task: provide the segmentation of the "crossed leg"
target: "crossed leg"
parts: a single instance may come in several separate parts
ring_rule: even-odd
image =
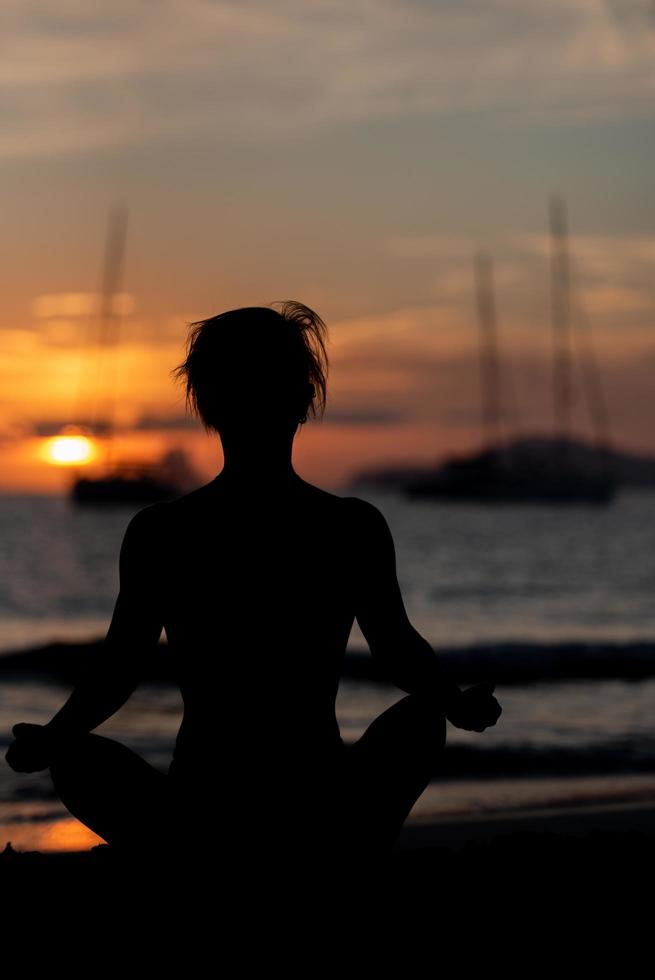
[[[439,770],[446,741],[446,720],[440,708],[427,697],[407,695],[376,718],[356,742],[345,746],[331,776],[328,799],[322,825],[325,835],[327,860],[335,856],[347,866],[361,864],[371,867],[392,851],[404,823],[417,800]]]
[[[346,799],[353,811],[344,815],[349,822],[348,836],[355,848],[373,853],[384,853],[392,849],[412,808],[439,769],[446,740],[446,719],[432,701],[414,695],[407,695],[376,718],[357,741],[347,750],[345,772]]]
[[[154,847],[158,840],[165,840],[170,831],[171,815],[171,795],[167,777],[130,748],[113,739],[92,733],[86,733],[71,740],[51,759],[50,772],[55,791],[70,813],[110,844],[122,851]]]

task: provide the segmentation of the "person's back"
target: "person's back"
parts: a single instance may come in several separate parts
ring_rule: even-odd
[[[152,540],[164,626],[184,701],[184,716],[170,771],[176,778],[204,770],[210,779],[217,769],[234,764],[250,778],[251,764],[276,762],[279,777],[310,758],[317,767],[334,756],[342,744],[334,706],[345,652],[355,613],[351,573],[352,526],[347,500],[297,479],[284,488],[284,492],[268,491],[264,478],[254,494],[232,493],[218,479],[168,504],[155,505]]]

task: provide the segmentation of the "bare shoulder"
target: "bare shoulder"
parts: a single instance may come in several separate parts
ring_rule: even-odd
[[[119,555],[119,568],[122,589],[134,587],[141,589],[147,589],[157,580],[161,570],[164,538],[163,529],[163,518],[166,514],[164,502],[157,502],[137,511],[128,522],[123,538]]]
[[[302,482],[301,497],[304,503],[313,512],[324,517],[329,526],[336,528],[340,527],[345,530],[347,538],[353,543],[366,544],[390,537],[390,532],[385,518],[379,508],[367,500],[354,496],[343,496],[306,482]]]
[[[328,505],[332,503],[335,507],[342,498],[333,493],[306,481],[302,481],[301,484],[303,494],[310,497],[318,502],[322,502]]]
[[[341,498],[346,505],[348,525],[353,543],[368,554],[370,560],[384,562],[395,561],[395,547],[392,534],[386,518],[380,509],[370,501],[352,496]]]
[[[290,498],[301,502],[313,508],[323,509],[326,512],[340,513],[344,498],[339,495],[325,489],[309,482],[301,480],[295,492],[294,497]]]
[[[341,498],[348,507],[348,513],[352,519],[366,528],[375,529],[387,529],[388,525],[386,519],[380,509],[370,501],[354,496],[349,496]]]
[[[318,503],[322,503],[338,512],[346,515],[349,520],[364,524],[371,527],[379,526],[386,526],[386,521],[381,511],[373,504],[365,499],[354,496],[341,496],[310,484],[305,484],[305,491]]]
[[[167,508],[168,506],[167,502],[159,501],[142,508],[133,515],[128,523],[126,531],[126,536],[133,537],[138,534],[139,539],[151,537],[158,537],[159,533],[163,530],[168,512]]]

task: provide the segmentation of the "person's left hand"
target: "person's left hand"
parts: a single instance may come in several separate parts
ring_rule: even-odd
[[[44,725],[28,723],[17,723],[12,728],[12,733],[15,737],[5,754],[5,758],[9,766],[16,772],[25,772],[29,773],[44,770],[49,768],[53,745],[52,735]]]
[[[503,710],[493,695],[495,683],[484,682],[476,685],[461,692],[460,696],[450,706],[446,716],[454,726],[469,731],[482,732],[486,728],[495,725]]]

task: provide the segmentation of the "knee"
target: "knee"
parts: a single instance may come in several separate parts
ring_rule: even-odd
[[[397,706],[403,713],[409,727],[416,732],[420,738],[427,739],[434,744],[441,745],[445,744],[446,738],[446,717],[442,705],[428,696],[414,693],[408,695],[399,702]]]
[[[81,733],[81,734],[69,737],[56,743],[52,748],[50,754],[50,763],[49,767],[51,774],[58,776],[69,770],[77,770],[87,762],[89,758],[96,754],[103,741],[109,741],[100,736],[89,733]]]

